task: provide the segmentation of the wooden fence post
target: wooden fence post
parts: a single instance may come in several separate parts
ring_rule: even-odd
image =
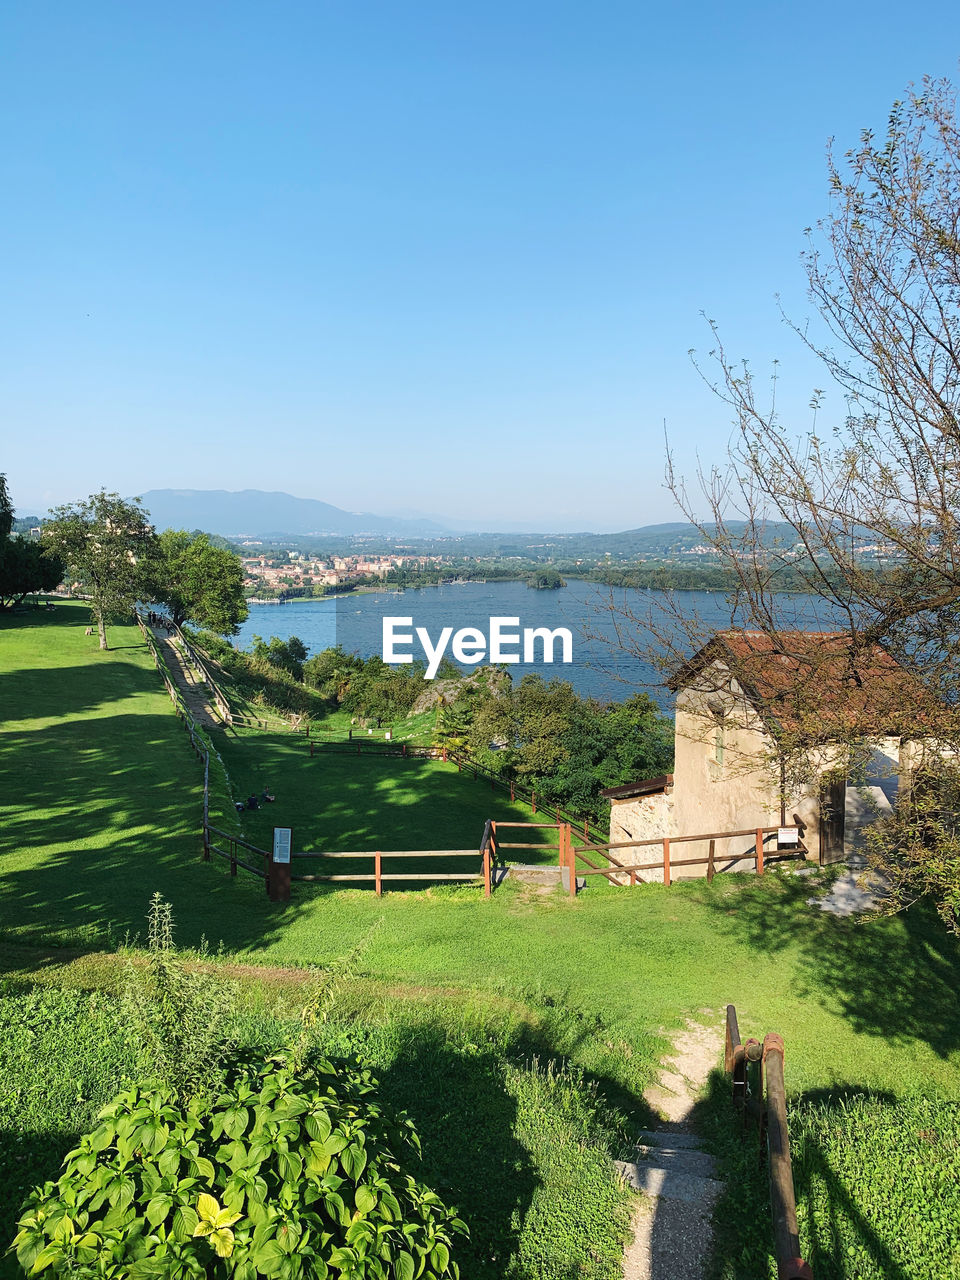
[[[577,893],[576,878],[576,861],[573,847],[572,828],[570,824],[564,824],[563,827],[564,836],[568,858],[569,876],[569,888],[570,896],[575,898]]]
[[[710,839],[709,844],[707,875],[708,884],[712,881],[715,873],[715,839]]]
[[[537,811],[536,806],[536,796],[535,792],[531,792],[531,796],[532,814],[535,815]]]
[[[489,842],[484,846],[483,861],[484,887],[485,898],[489,899],[491,895],[491,859],[490,844]]]
[[[663,843],[663,884],[668,887],[671,883],[670,858],[670,839],[664,836]]]
[[[231,876],[236,877],[237,873],[236,848],[236,844],[235,840],[231,839],[230,844],[230,872]]]
[[[764,872],[763,830],[759,828],[756,831],[755,855],[756,859],[756,870],[757,874],[762,876]]]
[[[376,894],[378,897],[382,896],[382,857],[379,851],[375,853],[375,882]]]
[[[515,799],[515,792],[514,783],[512,780],[510,783],[510,799],[512,803]]]

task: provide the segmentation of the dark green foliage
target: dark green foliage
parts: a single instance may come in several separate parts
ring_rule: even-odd
[[[234,708],[242,712],[255,713],[257,708],[321,716],[326,708],[323,700],[291,673],[290,664],[304,661],[284,650],[283,642],[275,637],[267,644],[260,640],[261,648],[259,655],[246,653],[236,649],[220,635],[205,630],[194,633],[187,629],[187,633],[202,651],[214,658],[225,677],[224,686]]]
[[[394,1152],[418,1143],[411,1125],[391,1124],[375,1100],[375,1085],[367,1071],[334,1067],[324,1059],[293,1063],[284,1055],[247,1054],[232,1062],[225,1089],[183,1109],[168,1086],[135,1087],[123,1093],[101,1113],[100,1123],[67,1157],[60,1180],[37,1189],[27,1200],[15,1242],[19,1264],[31,1274],[79,1277],[193,1277],[216,1276],[301,1278],[337,1275],[345,1280],[458,1276],[450,1249],[464,1226],[434,1193],[403,1172]]]
[[[64,562],[46,546],[19,536],[10,536],[16,526],[24,523],[14,521],[12,505],[4,474],[0,474],[0,609],[5,609],[22,602],[25,596],[31,593],[52,591],[61,583],[64,573]]]
[[[640,693],[619,704],[579,698],[568,682],[527,675],[512,689],[477,699],[468,741],[471,754],[504,777],[515,778],[533,788],[542,798],[563,806],[578,816],[599,816],[603,806],[599,791],[604,787],[660,774],[672,767],[673,751],[672,728],[649,697]]]
[[[296,681],[302,682],[304,673],[304,663],[307,657],[307,648],[297,636],[290,636],[286,642],[273,635],[267,643],[258,635],[254,635],[252,656],[255,662],[268,665],[286,672]]]
[[[239,556],[227,545],[217,545],[207,534],[165,529],[158,539],[150,572],[150,593],[152,598],[166,606],[177,626],[188,620],[221,635],[234,634],[249,612],[243,593],[243,569]]]
[[[393,723],[407,716],[428,687],[424,679],[424,663],[418,662],[398,667],[388,666],[378,654],[365,659],[353,654],[347,654],[340,645],[315,654],[304,664],[304,680],[334,706],[366,720]],[[452,664],[447,663],[443,675],[450,676]],[[453,667],[453,675],[458,679],[461,674],[458,668]]]
[[[537,570],[527,578],[527,585],[535,589],[559,589],[566,585],[560,574],[554,569],[545,568]]]

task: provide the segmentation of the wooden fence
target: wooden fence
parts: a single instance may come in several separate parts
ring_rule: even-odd
[[[615,875],[620,884],[625,875],[634,886],[638,874],[653,871],[662,871],[664,885],[671,885],[674,869],[692,866],[705,866],[708,883],[719,870],[724,871],[741,862],[753,862],[755,872],[762,876],[768,862],[790,860],[807,855],[802,842],[802,825],[793,823],[772,827],[761,827],[721,832],[700,833],[691,835],[649,838],[641,840],[583,844],[573,844],[572,829],[567,828],[565,843],[568,863],[572,866],[578,857],[587,864],[587,869],[579,871],[581,875]],[[660,848],[661,858],[655,862],[633,863],[621,861],[620,850],[652,848]],[[737,852],[728,852],[718,857],[716,851],[717,842],[745,838],[752,838],[752,848]],[[767,840],[789,830],[797,832],[797,842],[783,848],[779,846],[768,853],[764,847]],[[674,846],[706,842],[707,853],[692,857],[674,857]],[[589,852],[606,858],[609,866],[599,867],[586,856]],[[718,868],[718,862],[726,864]]]
[[[783,1039],[776,1033],[767,1034],[762,1043],[753,1038],[741,1043],[736,1008],[728,1004],[726,1011],[725,1049],[725,1070],[731,1081],[733,1105],[741,1118],[745,1130],[756,1133],[766,1152],[773,1226],[774,1250],[779,1280],[813,1280],[813,1269],[801,1257],[796,1211],[796,1202],[786,1108]]]
[[[319,874],[291,874],[291,880],[336,883],[374,883],[377,896],[381,896],[385,882],[418,882],[473,881],[483,877],[486,898],[490,898],[492,890],[492,849],[486,848],[481,851],[476,849],[458,850],[423,850],[419,851],[303,852],[291,854],[293,859],[337,859],[370,860],[372,870],[368,873]],[[476,863],[479,858],[482,866],[466,872],[428,872],[384,871],[384,860],[468,859]]]
[[[665,885],[671,885],[675,868],[705,865],[707,881],[712,881],[714,875],[744,862],[752,862],[756,873],[762,876],[768,863],[806,857],[806,851],[801,842],[802,828],[799,824],[618,842],[575,844],[572,824],[563,822],[545,823],[498,820],[488,822],[488,833],[496,858],[501,850],[522,849],[557,852],[561,878],[566,881],[569,894],[576,895],[578,877],[601,875],[617,886],[635,886],[639,875],[660,870]],[[502,840],[502,832],[514,830],[557,830],[557,842]],[[621,851],[657,847],[663,852],[659,861],[637,863],[623,860]],[[753,837],[752,849],[718,856],[716,852],[717,841]],[[797,830],[797,843],[782,849],[767,852],[764,847],[766,841],[786,830]],[[694,857],[677,858],[672,855],[674,846],[696,842],[707,843],[707,854]],[[597,858],[605,858],[608,865],[599,865]]]
[[[421,882],[478,881],[482,876],[486,898],[491,897],[493,854],[491,848],[462,850],[293,852],[286,875],[278,876],[278,867],[271,853],[234,834],[208,824],[205,828],[204,856],[207,861],[213,853],[229,862],[231,875],[236,876],[240,867],[266,881],[268,895],[275,900],[286,900],[289,896],[289,881],[306,882],[373,884],[377,896],[382,896],[385,884],[399,882]],[[383,865],[410,859],[424,860],[441,859],[469,859],[475,863],[480,860],[480,866],[468,871],[454,872],[388,871]],[[334,861],[343,859],[370,864],[370,872],[295,872],[296,863],[310,860]],[[256,866],[250,859],[260,859]]]

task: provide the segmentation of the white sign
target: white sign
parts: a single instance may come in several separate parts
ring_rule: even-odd
[[[778,829],[778,845],[782,847],[785,846],[797,846],[799,843],[799,829],[795,827],[783,827]]]
[[[274,831],[273,852],[273,861],[276,863],[289,864],[291,860],[292,829],[275,827]]]

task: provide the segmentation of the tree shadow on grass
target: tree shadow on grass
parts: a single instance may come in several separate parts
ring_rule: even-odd
[[[156,890],[175,905],[180,945],[196,946],[204,935],[213,947],[220,942],[233,949],[270,945],[309,903],[270,904],[261,881],[243,873],[232,879],[222,864],[201,862],[201,770],[181,726],[172,716],[123,714],[5,735],[3,744],[6,790],[2,797],[2,842],[0,856],[0,924],[10,937],[36,945],[65,946],[87,951],[115,945],[127,934],[142,933],[149,899]]]
[[[291,826],[296,850],[314,852],[367,851],[476,850],[476,860],[426,860],[415,867],[409,862],[383,866],[385,871],[449,872],[480,873],[479,850],[487,818],[514,815],[508,800],[492,793],[485,784],[457,773],[455,766],[414,758],[366,756],[320,752],[311,759],[305,740],[226,738],[220,748],[237,795],[259,794],[266,786],[277,796],[275,804],[241,815],[246,837],[261,846],[270,841],[273,825]],[[368,861],[366,865],[340,865],[344,874],[372,870]],[[556,864],[556,844],[544,851],[541,859]],[[524,851],[524,861],[536,861],[537,851]],[[332,864],[323,864],[324,875],[334,869]]]
[[[773,1265],[773,1233],[767,1165],[756,1127],[745,1127],[732,1105],[730,1079],[718,1070],[711,1075],[707,1093],[696,1108],[697,1124],[717,1158],[725,1187],[715,1211],[714,1273],[726,1276],[767,1275]],[[819,1280],[843,1280],[851,1275],[846,1246],[852,1240],[864,1250],[877,1270],[862,1274],[894,1280],[908,1280],[913,1273],[904,1270],[877,1229],[856,1203],[857,1166],[855,1161],[844,1171],[836,1171],[807,1125],[799,1141],[795,1121],[791,1126],[795,1193],[801,1228],[802,1252]],[[896,1106],[897,1099],[889,1092],[846,1086],[813,1090],[790,1100],[787,1114],[796,1117],[798,1108],[809,1104],[840,1112],[859,1102]],[[650,1280],[668,1280],[655,1273]]]
[[[0,1129],[0,1280],[22,1280],[23,1273],[14,1255],[7,1255],[6,1250],[16,1232],[16,1225],[22,1203],[34,1186],[57,1178],[65,1155],[78,1143],[79,1131],[55,1129],[25,1132],[14,1129]]]
[[[960,1049],[960,1016],[955,995],[960,983],[960,944],[947,933],[936,914],[923,903],[894,918],[840,918],[807,903],[817,890],[809,878],[785,874],[763,878],[741,877],[734,893],[703,890],[701,902],[714,913],[718,925],[755,949],[761,965],[766,954],[792,949],[797,953],[798,993],[816,998],[839,1013],[858,1031],[904,1046],[921,1041],[943,1058]]]
[[[392,1106],[407,1110],[422,1140],[421,1176],[447,1203],[454,1204],[471,1231],[469,1239],[459,1243],[454,1254],[468,1280],[494,1280],[535,1255],[540,1259],[535,1273],[563,1279],[606,1273],[592,1251],[597,1247],[618,1249],[616,1239],[610,1240],[619,1201],[612,1185],[603,1193],[597,1184],[599,1160],[604,1181],[608,1176],[605,1158],[573,1143],[579,1121],[561,1118],[559,1097],[542,1112],[540,1098],[523,1072],[509,1085],[507,1062],[555,1063],[559,1073],[563,1059],[549,1037],[525,1028],[511,1037],[508,1052],[477,1035],[479,1043],[451,1044],[441,1026],[423,1024],[399,1027],[395,1053],[387,1067],[376,1070],[382,1096]],[[597,1081],[601,1096],[624,1094],[612,1081]],[[556,1141],[568,1155],[560,1172],[551,1152]],[[550,1139],[531,1137],[531,1127],[554,1135]],[[595,1215],[612,1215],[600,1229]],[[581,1090],[584,1084],[572,1083],[562,1088]],[[645,1120],[649,1113],[641,1101],[639,1108]]]
[[[159,691],[156,671],[104,655],[100,661],[52,667],[27,667],[0,671],[0,704],[4,709],[4,719],[26,720],[79,716],[96,708],[143,694],[155,695]],[[67,720],[60,728],[66,730],[72,726]]]
[[[487,1049],[467,1054],[452,1049],[439,1029],[424,1027],[403,1028],[399,1048],[390,1066],[377,1072],[382,1096],[393,1108],[407,1111],[422,1141],[422,1161],[418,1174],[449,1204],[454,1204],[471,1232],[468,1240],[458,1241],[455,1253],[464,1275],[479,1280],[501,1276],[516,1247],[520,1226],[538,1182],[526,1152],[515,1137],[517,1105],[505,1088],[502,1057]]]

